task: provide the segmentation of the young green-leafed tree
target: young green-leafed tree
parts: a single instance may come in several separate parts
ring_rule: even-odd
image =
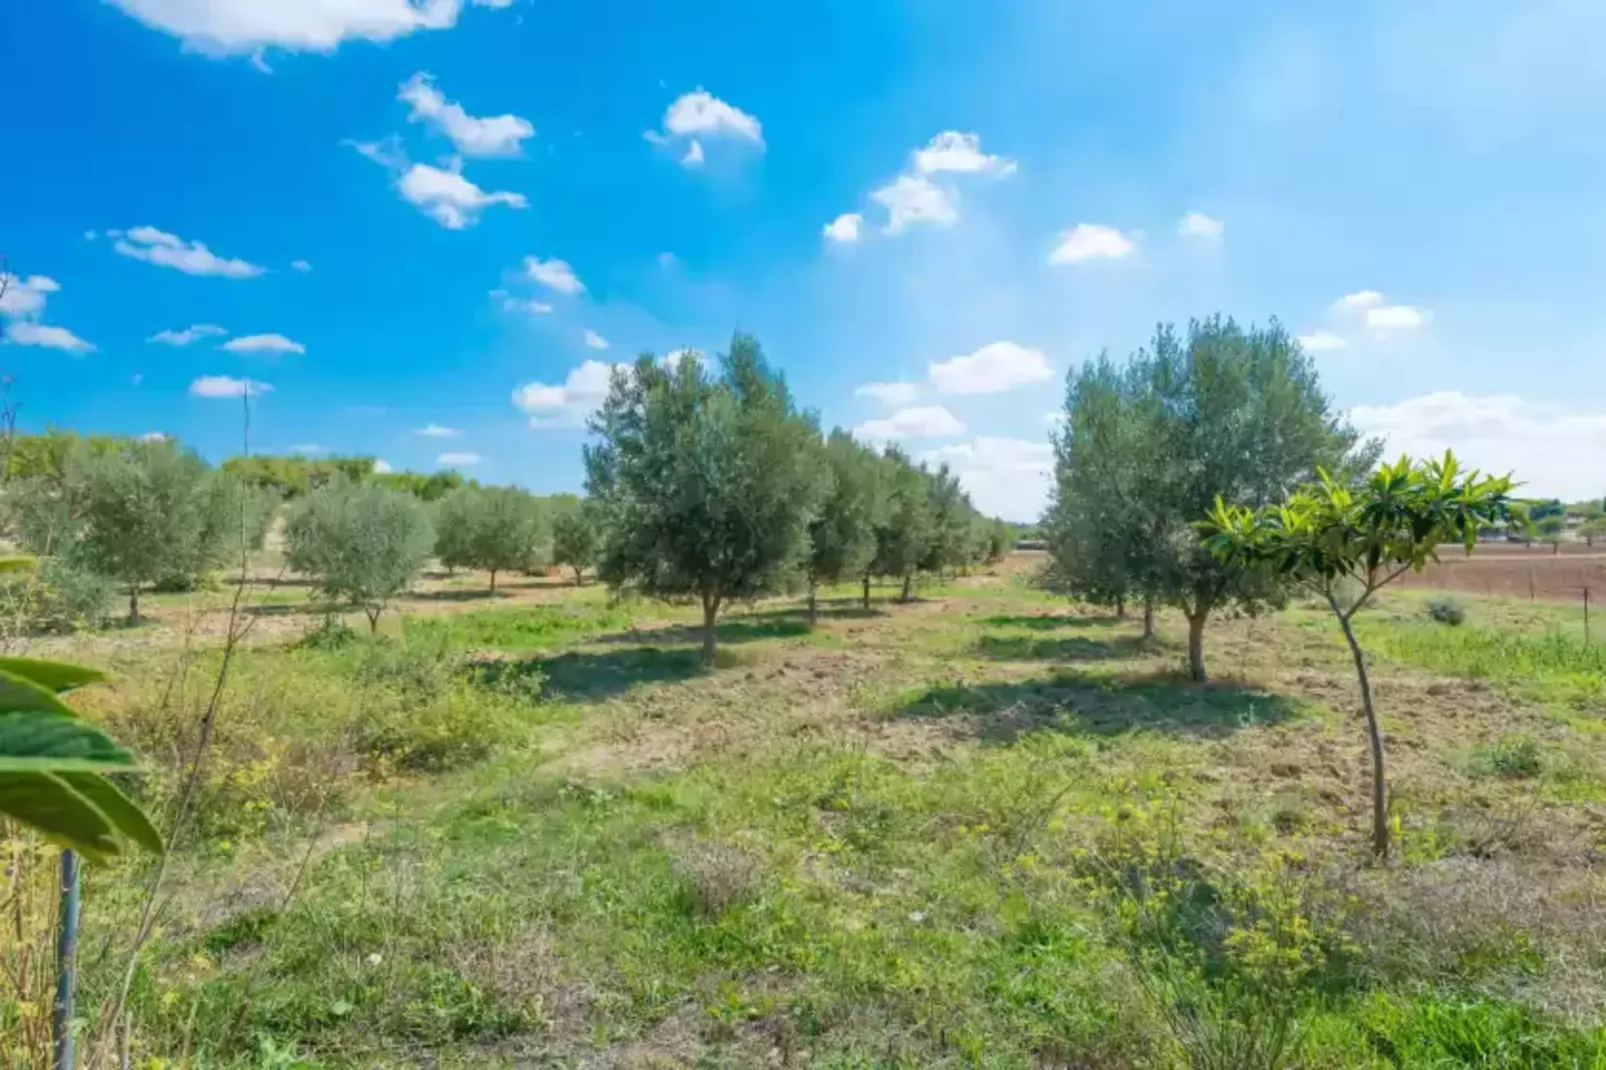
[[[1594,516],[1584,521],[1579,528],[1579,534],[1585,541],[1588,547],[1593,548],[1596,539],[1606,538],[1606,516]]]
[[[932,539],[932,512],[928,501],[929,483],[926,473],[895,446],[888,446],[880,459],[880,488],[881,508],[875,521],[876,551],[864,579],[863,599],[865,608],[869,608],[870,574],[902,579],[901,600],[907,602],[913,597],[915,575],[928,554]]]
[[[716,375],[693,353],[668,366],[647,355],[613,375],[608,397],[589,425],[600,441],[585,448],[588,493],[602,517],[597,572],[609,586],[662,598],[697,599],[703,611],[703,660],[714,661],[718,613],[730,601],[774,591],[800,571],[807,551],[807,527],[820,494],[819,433],[812,417],[797,411],[783,378],[768,365],[756,340],[737,333]]]
[[[452,492],[440,501],[436,515],[436,556],[447,566],[479,569],[490,573],[489,590],[494,595],[498,573],[508,570],[531,570],[543,567],[550,550],[550,529],[540,501],[519,488],[466,486]]]
[[[1452,453],[1442,459],[1416,465],[1404,456],[1396,464],[1382,464],[1363,484],[1353,487],[1321,472],[1319,482],[1303,487],[1282,504],[1254,509],[1217,500],[1202,527],[1208,552],[1230,566],[1256,571],[1305,587],[1322,599],[1338,621],[1354,662],[1372,759],[1373,847],[1379,857],[1387,853],[1390,839],[1384,747],[1363,651],[1353,630],[1353,618],[1378,591],[1408,571],[1419,571],[1436,560],[1440,544],[1456,542],[1472,553],[1480,529],[1495,524],[1526,521],[1512,497],[1510,477],[1485,477],[1475,470],[1463,473]]]
[[[418,574],[433,550],[434,534],[424,504],[410,494],[371,484],[356,484],[338,476],[308,494],[292,507],[286,525],[286,561],[292,569],[313,578],[319,590],[333,601],[361,609],[369,619],[371,631],[377,632],[377,621],[390,599],[407,587]]]
[[[1566,540],[1567,527],[1565,517],[1553,514],[1540,519],[1535,525],[1535,530],[1540,540],[1551,546],[1553,554],[1559,554],[1562,543]]]
[[[260,516],[246,515],[249,496],[225,474],[212,472],[197,455],[163,440],[128,444],[119,452],[86,457],[69,481],[77,484],[72,491],[75,528],[58,551],[80,566],[126,585],[129,596],[129,620],[139,622],[141,588],[176,575],[196,576],[220,563],[242,538],[260,540]]]
[[[929,537],[919,565],[920,570],[941,575],[947,570],[957,571],[969,561],[973,520],[977,514],[959,481],[946,464],[941,464],[935,471],[925,471],[927,483],[927,506],[929,518]]]
[[[1133,596],[1178,607],[1188,622],[1188,666],[1193,680],[1205,680],[1204,632],[1211,615],[1230,607],[1253,613],[1281,603],[1287,584],[1262,570],[1244,569],[1203,549],[1194,526],[1218,496],[1255,507],[1281,501],[1322,467],[1346,480],[1370,467],[1377,454],[1330,407],[1311,362],[1280,326],[1244,329],[1226,318],[1190,322],[1186,338],[1162,325],[1149,348],[1136,353],[1123,370],[1101,362],[1072,381],[1062,435],[1057,437],[1056,494],[1048,525],[1056,569],[1073,593],[1122,605]]]
[[[838,429],[833,431],[823,447],[824,462],[829,478],[819,507],[809,526],[809,552],[807,566],[809,624],[817,622],[817,594],[819,585],[862,576],[875,555],[880,461],[874,451],[854,440],[848,432]]]
[[[571,504],[567,503],[560,506],[553,520],[553,563],[573,569],[576,586],[583,586],[585,569],[595,566],[599,541],[597,508],[588,501]]]

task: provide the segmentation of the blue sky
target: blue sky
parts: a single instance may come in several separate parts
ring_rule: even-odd
[[[825,0],[808,5],[491,0],[56,0],[3,5],[0,38],[9,96],[0,242],[15,278],[0,305],[0,367],[14,376],[24,426],[175,435],[216,459],[241,449],[241,384],[255,384],[249,435],[254,451],[315,447],[427,471],[442,464],[542,491],[579,489],[581,422],[609,362],[686,347],[718,352],[735,327],[754,332],[821,418],[953,463],[983,509],[1031,518],[1046,488],[1047,436],[1068,369],[1104,348],[1124,354],[1159,322],[1223,311],[1249,321],[1276,316],[1307,341],[1337,402],[1399,450],[1458,449],[1479,465],[1514,470],[1534,491],[1576,497],[1606,493],[1606,196],[1606,9],[1585,0],[1202,4]]]

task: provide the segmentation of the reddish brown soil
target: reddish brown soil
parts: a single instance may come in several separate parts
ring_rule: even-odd
[[[1592,602],[1606,603],[1606,546],[1591,549],[1579,543],[1576,547],[1565,544],[1558,555],[1549,546],[1480,545],[1469,558],[1458,547],[1442,550],[1440,564],[1430,566],[1423,574],[1403,577],[1403,586],[1410,588],[1429,588],[1560,601],[1580,600],[1588,587]]]

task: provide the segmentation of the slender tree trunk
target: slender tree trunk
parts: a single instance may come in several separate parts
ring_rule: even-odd
[[[1116,604],[1116,612],[1118,620],[1125,620],[1127,615],[1126,601],[1124,597],[1117,597]]]
[[[1553,543],[1553,555],[1559,555],[1561,543],[1559,539]]]
[[[808,597],[808,620],[811,628],[817,625],[818,617],[817,590],[817,582],[811,578],[809,582]]]
[[[703,641],[701,658],[703,665],[710,667],[714,665],[717,635],[716,622],[719,606],[719,597],[705,593],[702,600],[703,606]]]
[[[137,584],[131,584],[130,589],[129,614],[129,623],[136,625],[141,622],[139,594],[139,588]]]
[[[1339,621],[1353,658],[1357,674],[1368,734],[1372,763],[1373,845],[1375,854],[1381,858],[1387,855],[1390,844],[1390,835],[1387,807],[1385,755],[1381,733],[1374,709],[1370,684],[1364,654],[1356,639],[1348,616],[1339,613]],[[1332,607],[1337,613],[1336,602]]]
[[[584,583],[583,574],[583,566],[575,565],[574,567],[575,579],[575,585],[580,588]]]
[[[867,573],[863,578],[862,585],[862,609],[867,612],[871,609],[871,582],[870,577]]]
[[[910,602],[913,596],[913,573],[904,575],[901,597],[900,601],[904,603]]]
[[[75,1015],[80,903],[80,884],[79,859],[75,850],[62,850],[60,861],[61,880],[56,953],[56,991],[52,1022],[54,1060],[52,1064],[53,1070],[75,1070],[73,1022]]]
[[[1188,650],[1190,679],[1197,682],[1204,682],[1208,680],[1204,657],[1203,643],[1205,626],[1208,616],[1208,610],[1187,613],[1188,627]]]
[[[365,614],[369,620],[371,635],[377,635],[377,622],[382,611],[381,609],[377,608],[372,609],[365,607]]]
[[[1156,633],[1156,610],[1155,601],[1152,596],[1146,596],[1144,600],[1143,633],[1143,639],[1150,640],[1154,638]]]
[[[489,593],[493,595],[496,593],[496,589],[497,569],[494,568],[490,570],[490,582]]]

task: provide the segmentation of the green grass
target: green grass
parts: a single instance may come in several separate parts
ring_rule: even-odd
[[[609,606],[590,588],[559,603],[409,617],[400,640],[357,640],[330,650],[262,649],[245,653],[221,736],[205,838],[176,857],[174,903],[134,985],[137,1055],[218,1067],[803,1066],[818,1068],[1269,1067],[1264,1027],[1286,1022],[1297,1051],[1286,1067],[1606,1067],[1606,1039],[1590,1009],[1606,989],[1590,836],[1602,737],[1574,724],[1606,673],[1556,620],[1514,620],[1506,607],[1472,598],[1465,627],[1431,624],[1404,598],[1363,618],[1381,695],[1392,697],[1423,673],[1494,684],[1510,697],[1497,707],[1416,690],[1415,709],[1387,709],[1405,860],[1370,867],[1350,670],[1331,622],[1301,609],[1264,621],[1212,624],[1211,658],[1236,676],[1201,686],[1180,677],[1179,620],[1163,617],[1161,637],[994,576],[924,588],[921,603],[857,609],[854,589],[832,591],[812,632],[794,605],[742,607],[722,621],[720,663],[704,670],[687,610]],[[165,681],[144,653],[90,703],[154,756],[193,723],[193,703],[155,720]],[[127,917],[132,875],[115,869],[93,877],[90,942]],[[338,807],[310,808],[308,785],[339,784]],[[1416,731],[1436,718],[1454,727],[1447,738]],[[87,969],[91,995],[109,982]]]

